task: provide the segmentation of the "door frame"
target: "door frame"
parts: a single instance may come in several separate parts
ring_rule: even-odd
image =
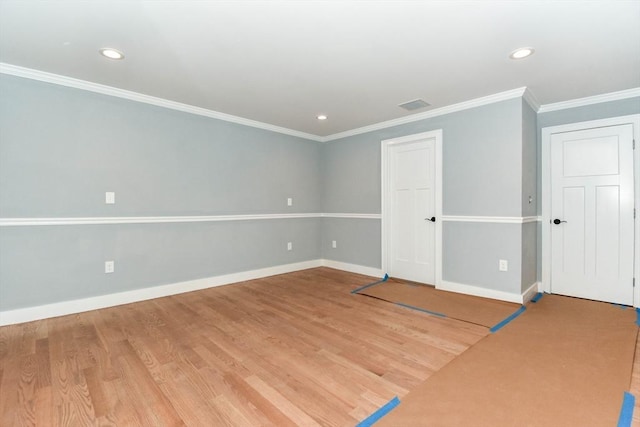
[[[442,172],[443,157],[442,156],[443,134],[442,128],[441,129],[409,135],[381,141],[381,213],[381,228],[382,246],[381,250],[382,258],[382,271],[387,272],[390,265],[391,247],[391,214],[392,210],[391,201],[391,173],[390,154],[393,147],[403,144],[417,142],[427,139],[435,139],[435,181],[434,185],[435,193],[435,215],[437,219],[435,223],[435,243],[434,260],[435,286],[439,287],[442,280]]]
[[[546,127],[541,129],[541,209],[542,215],[541,244],[542,248],[541,258],[542,264],[541,291],[551,292],[551,158],[551,139],[553,134],[628,124],[633,124],[633,141],[640,141],[640,114],[631,115]],[[640,148],[633,149],[634,199],[636,218],[640,213]],[[637,218],[634,224],[634,263],[633,270],[634,278],[640,278],[640,253],[639,249],[640,237],[640,228]],[[633,294],[633,307],[640,307],[640,283],[636,283]]]

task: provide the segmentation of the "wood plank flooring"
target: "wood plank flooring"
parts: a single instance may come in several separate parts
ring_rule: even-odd
[[[371,278],[324,268],[320,268],[101,310],[0,328],[0,426],[87,426],[353,426],[397,395],[401,397],[488,333],[486,328],[458,321],[431,316],[371,298],[349,294],[352,289],[370,282]]]

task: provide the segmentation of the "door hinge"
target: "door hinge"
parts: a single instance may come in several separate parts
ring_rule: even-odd
[[[635,278],[633,278],[633,286],[635,289]]]
[[[632,149],[635,150],[635,139],[633,140]]]

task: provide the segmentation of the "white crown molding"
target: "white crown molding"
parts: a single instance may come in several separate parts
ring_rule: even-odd
[[[640,97],[640,88],[633,88],[631,89],[625,90],[577,99],[542,105],[538,111],[539,113],[543,113],[590,105],[606,102],[621,100],[634,97]]]
[[[409,123],[456,112],[502,101],[522,97],[526,90],[526,86],[520,88],[470,100],[421,113],[411,115],[396,119],[381,122],[355,129],[330,135],[322,138],[323,143],[333,141],[347,137]]]
[[[318,136],[282,127],[198,107],[148,95],[82,80],[14,65],[0,62],[0,73],[74,88],[135,101],[184,112],[216,119],[256,128],[320,142],[322,138]]]
[[[442,221],[451,222],[470,222],[493,223],[518,224],[522,224],[536,222],[541,220],[538,216],[516,217],[506,217],[484,216],[458,216],[448,215],[442,217]]]
[[[523,94],[523,98],[535,112],[538,112],[541,106],[531,91],[527,88],[526,87]]]
[[[636,88],[610,93],[550,104],[540,105],[533,94],[527,87],[523,87],[486,96],[439,108],[422,113],[415,114],[346,131],[326,136],[319,136],[245,118],[135,92],[42,71],[0,62],[0,73],[93,92],[189,113],[265,130],[319,142],[328,142],[373,131],[422,120],[511,99],[521,97],[538,113],[548,112],[640,96],[640,88]]]

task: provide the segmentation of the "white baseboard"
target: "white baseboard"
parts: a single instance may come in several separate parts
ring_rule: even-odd
[[[512,293],[494,290],[476,286],[445,281],[444,280],[435,288],[442,290],[488,298],[510,302],[519,303],[523,304],[525,300],[524,298],[531,290],[535,286],[537,292],[537,283],[533,285],[528,290],[521,294]]]
[[[322,266],[323,266],[340,270],[374,277],[378,278],[382,278],[385,274],[383,270],[371,267],[364,266],[331,260],[323,259],[322,262]]]
[[[324,259],[318,259],[307,261],[206,278],[187,281],[105,295],[12,310],[0,311],[0,326],[21,323],[94,310],[142,301],[251,280],[324,266],[344,271],[380,278],[384,276],[384,271],[377,268]],[[519,303],[528,302],[538,291],[539,283],[534,284],[521,294],[515,294],[452,282],[442,281],[437,288],[443,290],[512,302]]]
[[[229,284],[318,267],[325,265],[322,259],[277,266],[243,272],[205,278],[146,288],[75,300],[5,311],[0,311],[0,326],[26,322],[83,312],[142,301]]]
[[[522,303],[525,304],[527,303],[538,293],[541,286],[540,282],[535,282],[537,283],[532,284],[528,289],[523,292],[522,296],[523,300]]]

